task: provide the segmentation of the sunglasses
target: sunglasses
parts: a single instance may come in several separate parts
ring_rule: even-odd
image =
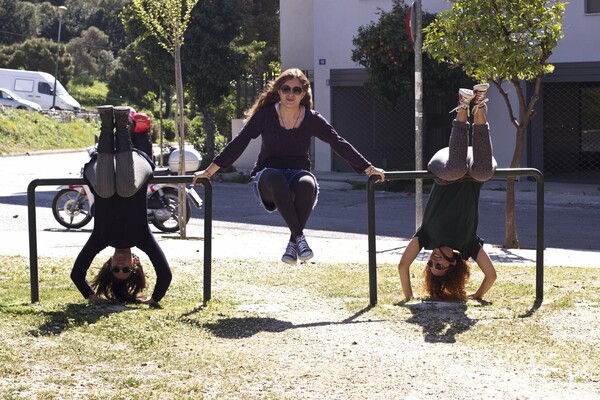
[[[287,85],[283,85],[280,89],[283,94],[288,95],[292,92],[295,94],[293,95],[301,95],[303,92],[304,91],[302,87],[294,86],[296,87],[291,88],[291,87]]]
[[[134,270],[130,267],[125,267],[121,268],[117,266],[113,266],[111,269],[112,273],[118,273],[122,271],[124,273],[129,273],[133,271]]]
[[[444,271],[449,269],[453,267],[455,265],[450,265],[446,267],[443,266],[439,263],[433,264],[433,263],[430,259],[427,263],[427,266],[430,268],[436,269],[437,270]]]

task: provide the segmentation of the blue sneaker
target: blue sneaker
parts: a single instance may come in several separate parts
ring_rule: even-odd
[[[296,243],[290,241],[288,244],[285,252],[281,259],[284,262],[288,264],[296,264],[297,260],[297,250]]]
[[[304,235],[300,235],[296,237],[296,243],[298,255],[298,258],[302,261],[306,261],[312,258],[314,254],[308,245],[308,244]]]

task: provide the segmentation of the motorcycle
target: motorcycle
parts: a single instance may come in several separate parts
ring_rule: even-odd
[[[53,215],[57,222],[68,229],[76,229],[87,225],[93,217],[94,211],[94,196],[87,185],[62,185],[57,188],[58,191],[52,202],[52,209]],[[179,230],[178,210],[179,206],[179,192],[178,185],[157,184],[149,183],[147,192],[148,216],[148,222],[163,232],[173,233]],[[202,200],[193,188],[184,185],[187,197],[185,214],[186,224],[191,219],[191,203],[197,208],[201,208]],[[156,168],[155,175],[168,174],[168,170]],[[88,149],[88,154],[94,150]]]

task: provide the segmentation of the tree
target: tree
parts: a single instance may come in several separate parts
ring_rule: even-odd
[[[184,35],[189,23],[192,10],[199,0],[133,0],[133,7],[138,13],[137,15],[147,28],[150,34],[154,36],[162,47],[173,56],[175,68],[179,147],[179,175],[185,174],[185,153],[184,110],[183,87],[181,60],[181,50],[184,40]],[[179,194],[179,216],[181,238],[186,238],[185,219],[184,215],[186,200],[186,192],[180,183]]]
[[[200,3],[193,9],[190,26],[186,35],[186,41],[194,44],[183,49],[187,61],[184,68],[185,74],[195,102],[203,117],[203,124],[206,140],[206,151],[208,159],[212,160],[215,155],[215,132],[210,110],[223,102],[224,97],[231,93],[233,87],[232,82],[238,79],[244,72],[249,57],[233,44],[240,34],[239,20],[243,19],[239,0],[221,0],[217,1],[205,1]]]
[[[36,27],[35,21],[37,21],[36,14],[36,9],[35,5],[21,1],[9,0],[0,0],[0,24],[2,32],[0,39],[0,44],[11,44],[18,43],[28,38],[35,37]]]
[[[252,60],[252,73],[259,76],[266,72],[270,69],[270,64],[279,62],[280,58],[279,49],[279,31],[280,27],[279,10],[279,4],[280,0],[241,0],[241,10],[243,14],[240,20],[242,36],[239,42],[241,45],[253,47],[260,43],[262,48],[259,56]]]
[[[10,46],[5,54],[10,54],[6,66],[8,68],[48,72],[54,76],[55,70],[57,49],[59,51],[60,58],[59,63],[59,72],[56,78],[60,80],[63,85],[66,85],[73,76],[74,68],[71,56],[65,49],[65,45],[61,43],[60,45],[55,42],[44,39],[29,39],[21,43]]]
[[[405,19],[409,7],[404,5],[402,0],[394,0],[392,8],[389,12],[379,11],[380,18],[366,26],[359,27],[357,36],[353,40],[352,60],[365,67],[368,72],[368,77],[364,86],[394,105],[402,97],[414,98],[414,50],[406,32]],[[460,69],[450,69],[428,57],[423,58],[423,70],[424,96],[429,97],[444,96],[455,93],[455,88],[469,81]],[[436,17],[432,14],[423,12],[423,26],[430,24]]]
[[[107,96],[109,101],[114,104],[135,104],[149,109],[151,105],[144,102],[144,99],[149,91],[156,91],[157,85],[147,74],[143,64],[137,59],[138,55],[134,49],[135,43],[124,49],[119,52],[114,69],[109,73],[107,82],[109,90]]]
[[[527,128],[534,114],[534,109],[539,97],[542,75],[553,72],[553,66],[546,61],[562,37],[562,17],[566,6],[561,0],[456,0],[451,8],[440,13],[437,19],[424,30],[426,37],[422,48],[435,59],[463,69],[467,75],[480,82],[491,82],[498,90],[507,105],[510,121],[516,129],[516,142],[510,168],[519,168],[522,155]],[[504,248],[519,248],[515,219],[514,178],[509,178],[507,182],[505,228],[505,237]],[[517,96],[516,112],[511,103],[507,91],[502,87],[503,83],[511,84]],[[531,96],[526,99],[522,84],[524,80],[532,83],[533,89]]]
[[[88,29],[83,31],[80,37],[74,38],[67,44],[67,49],[73,58],[76,69],[75,74],[78,77],[87,77],[90,79],[97,77],[100,71],[100,65],[99,61],[106,50],[104,49],[108,46],[109,40],[107,35],[96,27],[93,26]]]

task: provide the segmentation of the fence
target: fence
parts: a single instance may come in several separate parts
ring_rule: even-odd
[[[600,178],[600,82],[555,82],[543,84],[543,91],[540,104],[537,108],[543,110],[542,115],[537,115],[532,122],[542,125],[541,130],[542,136],[534,132],[531,141],[532,152],[542,152],[537,157],[543,160],[541,164],[546,179],[586,182],[598,182]]]

